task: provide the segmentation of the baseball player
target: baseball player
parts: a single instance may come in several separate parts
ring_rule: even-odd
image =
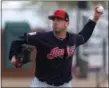
[[[18,59],[17,61],[17,56],[20,52],[18,51],[21,49],[21,45],[24,44],[26,44],[31,45],[36,47],[37,51],[36,61],[36,65],[34,77],[30,86],[31,87],[56,87],[54,86],[63,87],[72,87],[72,65],[72,59],[75,49],[79,46],[87,42],[90,37],[92,34],[97,22],[102,14],[102,12],[99,12],[97,11],[98,5],[95,9],[93,19],[89,19],[89,20],[84,27],[81,32],[77,33],[79,34],[71,33],[67,32],[67,29],[69,25],[69,17],[68,13],[64,10],[59,9],[54,12],[53,15],[47,17],[53,21],[53,31],[41,33],[32,32],[30,33],[26,33],[24,36],[24,37],[23,41],[14,41],[14,43],[13,43],[10,51],[10,55],[9,57],[11,61],[11,63],[18,67],[22,66],[24,64],[29,62],[29,60],[25,61],[27,60],[23,57],[20,57],[19,61]]]

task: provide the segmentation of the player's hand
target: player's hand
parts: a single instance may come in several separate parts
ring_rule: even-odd
[[[97,22],[103,13],[103,9],[99,9],[100,6],[103,7],[101,4],[98,4],[95,8],[93,21]]]
[[[20,61],[17,61],[15,56],[13,56],[11,60],[11,62],[14,66],[15,65],[16,68],[21,68],[22,66],[23,58],[20,59]]]
[[[15,65],[17,61],[14,55],[11,60],[11,63]]]

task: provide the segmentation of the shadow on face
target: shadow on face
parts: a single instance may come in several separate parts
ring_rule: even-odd
[[[57,32],[64,31],[66,31],[69,25],[69,22],[64,20],[64,19],[58,17],[54,17],[53,22],[53,30]]]

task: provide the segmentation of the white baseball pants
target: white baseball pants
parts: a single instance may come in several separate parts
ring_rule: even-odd
[[[55,86],[50,85],[45,82],[43,82],[39,81],[36,77],[34,77],[30,86],[31,87],[57,87]],[[62,85],[58,87],[72,87],[72,81],[68,82],[70,83],[65,83]]]

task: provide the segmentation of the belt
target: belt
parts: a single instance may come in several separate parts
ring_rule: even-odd
[[[64,82],[56,82],[46,81],[47,84],[55,86],[60,86],[64,84]]]

